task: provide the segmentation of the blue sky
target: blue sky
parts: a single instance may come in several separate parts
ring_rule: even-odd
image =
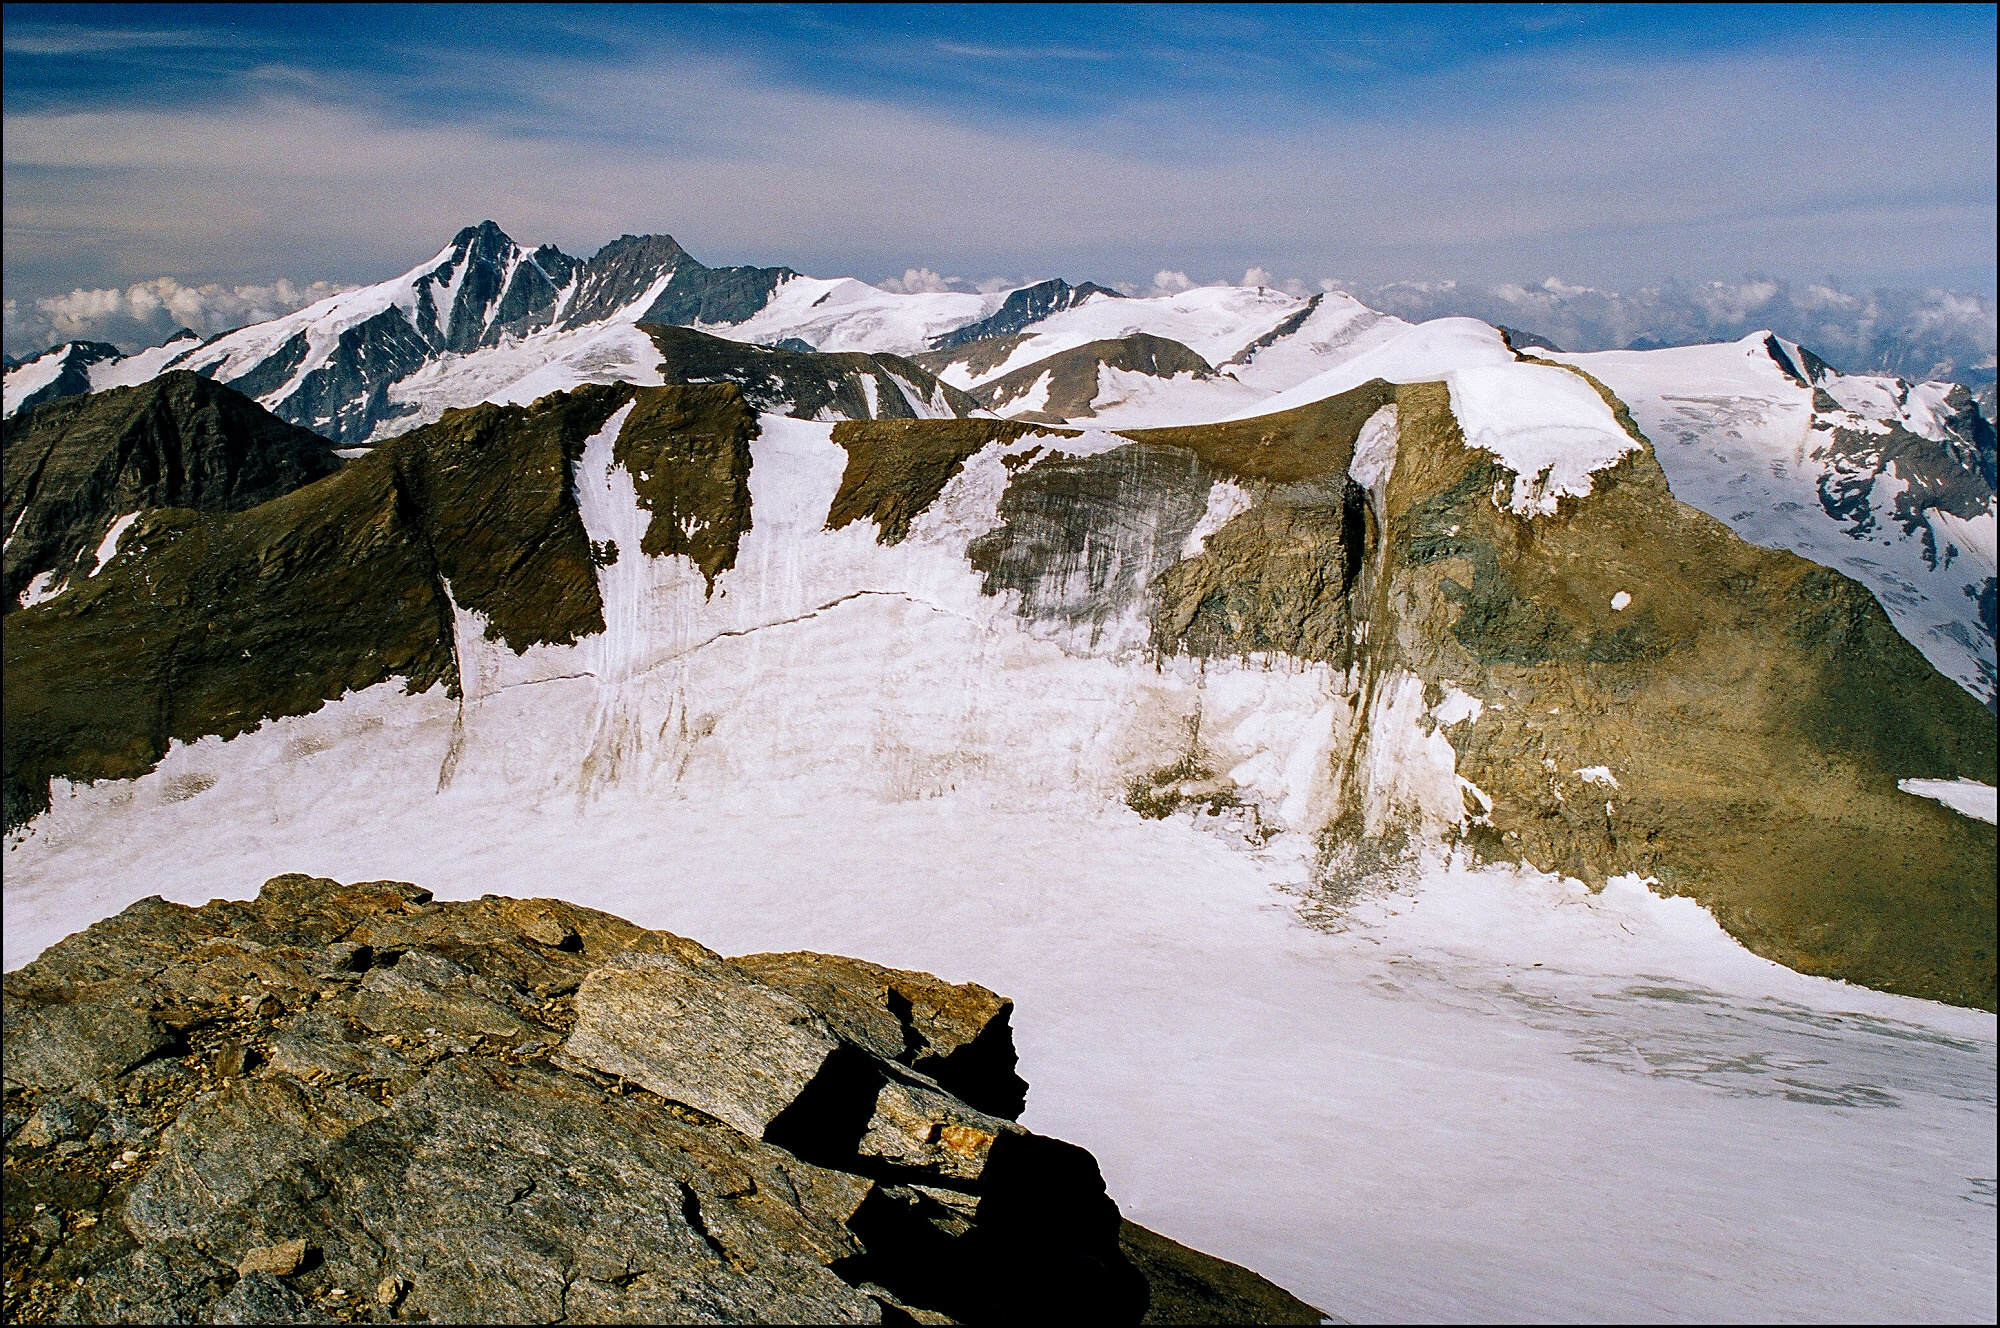
[[[1061,275],[1144,286],[1162,268],[1213,281],[1254,267],[1304,281],[1567,281],[1613,286],[1750,273],[1993,292],[1995,261],[1995,12],[1993,7],[826,7],[511,8],[11,5],[4,10],[5,280],[9,302],[169,275],[185,283],[376,280],[420,262],[460,225],[491,216],[517,238],[587,253],[622,231],[669,231],[708,263],[756,262],[879,279],[921,267],[969,279]]]

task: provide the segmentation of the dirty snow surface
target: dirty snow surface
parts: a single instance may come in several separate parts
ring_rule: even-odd
[[[881,547],[867,523],[821,529],[845,459],[826,425],[767,417],[753,448],[753,526],[712,598],[686,561],[633,554],[600,571],[608,631],[572,646],[512,653],[461,612],[464,703],[387,684],[236,738],[179,747],[142,780],[69,789],[5,849],[5,966],[142,897],[245,897],[278,871],[417,881],[442,896],[556,895],[693,937],[728,953],[809,948],[980,982],[1014,997],[1030,1126],[1090,1147],[1128,1216],[1248,1267],[1351,1320],[1991,1320],[1995,1313],[1995,1020],[1990,1016],[1804,977],[1748,954],[1695,905],[1620,879],[1601,891],[1531,873],[1441,863],[1333,909],[1304,888],[1341,676],[1283,659],[1194,668],[1066,647],[981,593],[961,550],[991,525],[1007,471],[992,450],[973,459],[899,546]],[[1186,816],[1144,821],[1120,801],[1124,778],[1171,755],[1197,702],[1208,743],[1282,833],[1261,844]],[[636,551],[642,514],[611,448],[619,419],[587,445],[575,475],[586,528]],[[1450,777],[1449,731],[1480,722],[1476,698],[1452,699],[1419,753]]]

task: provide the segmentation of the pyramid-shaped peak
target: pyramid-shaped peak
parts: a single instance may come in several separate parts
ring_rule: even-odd
[[[498,263],[503,262],[519,247],[496,223],[489,219],[474,226],[466,226],[453,239],[453,260],[485,261]]]

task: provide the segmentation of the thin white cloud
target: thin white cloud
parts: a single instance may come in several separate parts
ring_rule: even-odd
[[[201,50],[240,49],[265,45],[262,40],[239,33],[226,33],[211,29],[168,29],[90,26],[65,24],[10,23],[0,41],[7,52],[24,55],[71,55],[148,50]]]
[[[1799,341],[1841,369],[1885,371],[1913,379],[1942,378],[1977,381],[1989,380],[2000,322],[1993,299],[1934,289],[1850,291],[1819,282],[1795,283],[1775,278],[1677,283],[1622,292],[1549,278],[1531,287],[1516,283],[1402,282],[1348,290],[1371,305],[1413,320],[1465,314],[1539,334],[1570,350],[1589,350],[1730,340],[1764,328]]]
[[[1291,120],[1259,124],[1255,105],[1137,105],[1088,122],[980,121],[878,100],[801,90],[724,63],[453,65],[441,59],[439,78],[484,78],[520,89],[528,104],[447,121],[379,110],[363,92],[309,88],[233,105],[168,111],[17,112],[5,118],[7,268],[9,289],[88,287],[172,272],[209,274],[226,284],[303,266],[374,279],[409,266],[462,225],[491,215],[517,237],[586,252],[620,231],[670,231],[705,261],[779,263],[821,272],[876,270],[883,252],[925,253],[938,270],[1036,270],[1143,285],[1146,256],[1173,255],[1190,270],[1236,273],[1252,258],[1273,271],[1341,270],[1368,280],[1427,270],[1497,278],[1539,265],[1625,281],[1679,272],[1991,268],[1995,222],[1991,97],[1942,131],[1930,87],[1829,66],[1709,59],[1674,68],[1500,69],[1499,76],[1546,81],[1549,109],[1529,119],[1468,115],[1389,122],[1290,107]],[[1783,126],[1806,126],[1811,139],[1787,140]]]

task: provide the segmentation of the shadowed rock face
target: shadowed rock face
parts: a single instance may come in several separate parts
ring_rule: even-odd
[[[946,983],[929,975],[885,968],[863,961],[798,952],[746,956],[733,961],[767,986],[788,992],[817,1012],[845,1040],[935,1079],[939,1085],[979,1110],[1012,1120],[1024,1110],[1027,1084],[1018,1077],[1010,1027],[1012,1003],[975,985]]]
[[[413,885],[274,878],[253,902],[187,908],[149,899],[63,942],[6,979],[8,1317],[83,1322],[312,1322],[363,1315],[449,1322],[1141,1322],[1317,1322],[1321,1314],[1247,1272],[1122,1222],[1089,1153],[980,1110],[917,1067],[937,1066],[989,1087],[1011,1075],[1010,1003],[981,988],[807,952],[728,961],[690,941],[557,901],[498,899],[440,905]]]
[[[1135,333],[1122,338],[1100,340],[1057,353],[978,387],[972,394],[981,406],[1019,418],[1055,423],[1094,416],[1102,369],[1108,368],[1163,378],[1187,374],[1198,380],[1215,377],[1214,368],[1181,342],[1144,333]],[[1043,387],[1043,405],[1034,411],[1013,412],[1010,407],[1038,388]]]
[[[980,407],[976,399],[936,379],[930,371],[900,356],[771,348],[732,341],[687,328],[650,324],[643,327],[663,355],[659,370],[667,383],[735,382],[755,410],[806,419],[907,419],[968,416]]]
[[[36,574],[49,573],[55,581],[85,579],[100,543],[117,517],[150,509],[176,508],[207,512],[240,512],[339,470],[340,461],[325,438],[279,420],[237,391],[185,372],[172,372],[139,386],[30,406],[0,426],[4,495],[0,524],[7,533],[0,612],[12,613]]]
[[[999,310],[989,317],[932,339],[932,351],[952,349],[985,339],[1008,336],[1055,313],[1081,304],[1094,295],[1122,299],[1120,293],[1089,282],[1074,287],[1060,279],[1053,279],[1012,292]]]

